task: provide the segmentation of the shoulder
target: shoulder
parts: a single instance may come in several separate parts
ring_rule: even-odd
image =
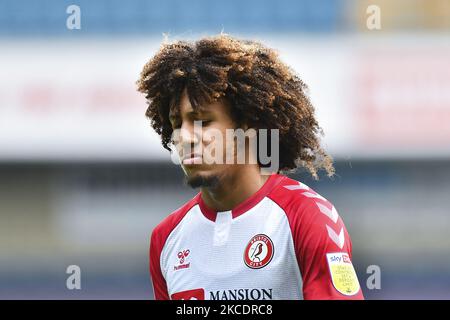
[[[280,207],[285,212],[288,217],[301,216],[304,218],[310,217],[311,218],[320,213],[323,214],[335,222],[338,217],[336,210],[331,202],[311,188],[305,184],[296,180],[284,176],[284,179],[269,193],[268,197]]]
[[[186,215],[198,202],[199,193],[196,196],[187,202],[179,208],[171,213],[154,228],[151,235],[151,240],[152,246],[157,246],[161,248],[171,233],[176,227],[183,219]]]
[[[334,205],[324,197],[308,186],[303,183],[286,177],[268,196],[274,202],[283,210],[287,217],[294,237],[300,239],[304,242],[308,236],[312,236],[317,239],[327,240],[329,236],[333,239],[337,239],[337,245],[342,248],[343,243],[341,232],[346,233],[345,226]]]

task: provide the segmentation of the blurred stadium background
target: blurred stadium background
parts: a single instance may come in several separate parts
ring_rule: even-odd
[[[144,117],[145,101],[135,90],[135,82],[143,65],[157,49],[165,33],[172,39],[192,39],[224,32],[240,37],[257,39],[278,50],[282,58],[296,70],[310,88],[310,94],[325,133],[324,144],[336,160],[337,176],[332,181],[324,176],[316,183],[301,171],[293,175],[333,202],[346,223],[352,237],[354,261],[365,296],[369,299],[450,299],[450,0],[374,1],[341,0],[215,1],[200,0],[140,1],[0,0],[0,298],[54,299],[153,299],[148,269],[148,241],[153,227],[168,214],[194,195],[195,191],[183,186],[181,170],[173,164]],[[67,290],[66,285],[66,267],[73,264],[81,267],[81,290]],[[66,29],[67,7],[73,3],[81,8],[81,30]],[[375,4],[381,9],[381,30],[367,30],[367,6]],[[368,290],[366,268],[377,264],[381,269],[381,290]]]

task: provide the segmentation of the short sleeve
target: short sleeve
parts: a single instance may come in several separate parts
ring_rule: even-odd
[[[300,208],[304,212],[299,213],[300,218],[295,226],[294,239],[295,248],[303,282],[303,293],[304,299],[311,300],[334,299],[364,299],[357,276],[351,261],[352,257],[352,247],[351,240],[343,221],[332,204],[326,200],[322,199],[309,199],[308,203]]]
[[[150,269],[151,279],[153,287],[154,292],[154,296],[156,300],[169,300],[168,292],[166,282],[163,275],[161,271],[160,261],[161,253],[164,244],[161,239],[161,235],[158,232],[158,228],[155,228],[152,233],[150,243],[149,257],[150,263]]]

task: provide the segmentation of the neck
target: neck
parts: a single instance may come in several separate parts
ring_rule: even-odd
[[[219,185],[213,189],[212,188],[204,187],[201,189],[202,193],[202,199],[207,206],[217,211],[226,211],[231,210],[254,194],[262,187],[269,177],[269,175],[261,175],[259,166],[252,166],[246,165],[232,174],[224,176],[220,181]]]

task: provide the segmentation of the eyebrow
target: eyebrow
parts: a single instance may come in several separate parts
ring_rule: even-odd
[[[186,115],[191,116],[195,116],[211,114],[212,113],[208,110],[202,110],[194,111],[196,110],[192,110],[186,113],[188,114]],[[178,113],[169,113],[169,121],[172,121],[180,117],[180,114]]]

